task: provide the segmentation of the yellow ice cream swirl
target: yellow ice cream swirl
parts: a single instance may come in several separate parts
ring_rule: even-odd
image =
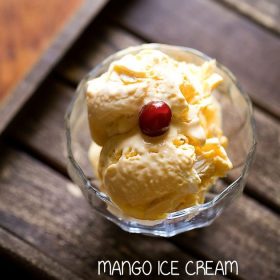
[[[164,218],[168,213],[204,202],[205,193],[218,177],[223,177],[232,166],[225,150],[227,139],[223,134],[221,120],[221,110],[220,105],[211,93],[222,81],[222,77],[215,72],[216,66],[214,60],[206,62],[201,66],[177,61],[157,50],[144,50],[134,55],[129,54],[112,63],[106,73],[99,77],[88,82],[87,89],[88,118],[93,142],[89,152],[89,156],[95,171],[101,183],[101,189],[110,196],[112,200],[120,209],[124,215],[140,219],[153,220]],[[163,101],[172,109],[172,118],[168,131],[163,135],[156,137],[150,137],[142,134],[138,126],[138,115],[142,107],[149,102],[158,100]]]

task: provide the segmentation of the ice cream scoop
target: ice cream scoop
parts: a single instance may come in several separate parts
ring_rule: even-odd
[[[95,172],[98,176],[101,183],[101,190],[109,195],[112,200],[125,215],[135,218],[147,220],[154,220],[164,218],[166,214],[180,209],[203,203],[205,193],[212,184],[220,177],[224,176],[232,166],[225,150],[227,140],[222,131],[222,121],[220,105],[212,95],[214,88],[223,80],[215,71],[215,60],[206,62],[201,66],[178,61],[157,50],[144,50],[134,55],[130,54],[125,56],[111,64],[107,72],[98,78],[88,81],[86,96],[87,100],[89,125],[93,142],[89,155]],[[146,116],[146,127],[142,127],[143,110],[151,104],[161,104],[162,110],[153,115]],[[153,131],[162,127],[163,130]]]

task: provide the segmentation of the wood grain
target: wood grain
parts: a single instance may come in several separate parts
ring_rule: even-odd
[[[13,0],[9,1],[2,1],[0,5],[0,62],[0,124],[0,134],[8,123],[26,101],[50,70],[93,17],[105,4],[107,0],[84,1],[80,0],[73,0],[67,1],[67,5],[62,1],[36,1],[26,0],[20,1]]]
[[[6,151],[1,155],[0,164],[0,172],[1,176],[0,187],[0,226],[4,227],[15,234],[21,236],[22,240],[38,249],[44,254],[50,257],[61,266],[66,267],[72,274],[77,275],[83,279],[98,279],[97,264],[98,260],[128,260],[132,262],[136,260],[140,261],[150,260],[155,267],[157,260],[179,260],[180,272],[183,276],[184,263],[189,260],[195,261],[195,259],[177,248],[166,240],[153,238],[126,233],[108,221],[95,214],[90,208],[78,188],[61,176],[39,162],[22,153],[10,149],[6,146],[1,146],[1,150]],[[151,275],[151,279],[161,279],[163,276],[157,276],[155,268]],[[131,279],[129,275],[113,277],[115,279]],[[107,275],[101,275],[100,279],[112,279]],[[203,275],[194,279],[204,279]],[[218,279],[226,279],[219,275]],[[7,243],[11,242],[6,238]],[[58,276],[56,279],[63,279]],[[211,279],[216,279],[215,275]]]
[[[280,34],[280,4],[279,0],[216,0],[216,1],[227,4],[231,8],[235,9],[246,16],[254,20],[265,27],[274,31]]]
[[[249,185],[248,188],[251,192],[255,192],[261,197],[268,200],[272,204],[279,209],[280,203],[279,187],[280,177],[280,125],[278,121],[276,121],[257,109],[255,109],[254,114],[256,122],[256,126],[257,140],[258,144],[257,149],[256,156],[249,175],[248,180]]]
[[[0,83],[0,101],[3,101],[3,99],[9,92],[27,73],[53,39],[55,35],[69,19],[74,12],[81,4],[81,0],[69,0],[66,6],[62,1],[57,1],[53,0],[47,1],[40,0],[35,2],[28,0],[16,1],[18,0],[11,0],[9,1],[1,1],[0,8],[0,32],[1,36],[0,45],[0,58],[1,62],[0,67],[1,76]]]
[[[196,0],[184,1],[176,0],[172,1],[164,0],[158,0],[152,1],[144,0],[142,1],[132,1],[124,6],[115,5],[112,9],[111,16],[115,18],[121,25],[145,38],[149,41],[166,43],[176,45],[181,45],[194,48],[206,53],[215,58],[230,69],[231,69],[245,89],[259,106],[266,109],[276,116],[280,117],[280,95],[278,94],[280,90],[279,78],[280,68],[280,39],[261,28],[257,25],[214,1]]]
[[[208,228],[187,233],[174,238],[179,245],[187,249],[191,248],[202,254],[209,254],[218,261],[222,259],[226,260],[233,259],[238,261],[240,266],[240,276],[246,279],[272,279],[277,280],[279,277],[279,263],[280,245],[279,241],[280,231],[280,221],[278,216],[274,215],[267,209],[253,200],[243,196],[234,205],[230,206],[220,218],[216,220],[212,226]]]
[[[72,273],[65,268],[60,265],[52,259],[35,248],[31,245],[11,233],[0,227],[0,240],[1,254],[5,253],[5,257],[9,256],[9,257],[14,259],[17,263],[21,263],[22,266],[29,270],[32,275],[32,279],[50,279],[73,280],[81,280],[81,278]]]
[[[66,174],[65,139],[65,132],[64,115],[75,93],[73,89],[59,83],[55,83],[53,79],[47,79],[34,95],[35,95],[15,119],[7,129],[7,131],[4,135],[8,134],[10,139],[16,139],[18,143],[44,159],[57,169]],[[50,150],[49,147],[53,147]]]

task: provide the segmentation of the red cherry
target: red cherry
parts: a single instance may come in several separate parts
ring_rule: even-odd
[[[141,130],[143,134],[154,137],[154,136],[158,136],[164,134],[168,129],[171,120],[172,114],[170,107],[164,102],[162,101],[152,101],[143,106],[139,114],[139,125]]]

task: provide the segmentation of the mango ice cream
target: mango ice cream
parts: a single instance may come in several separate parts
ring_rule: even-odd
[[[222,81],[222,77],[215,72],[216,68],[215,61],[208,61],[200,66],[176,60],[157,50],[143,50],[134,55],[129,54],[112,63],[106,73],[88,82],[86,96],[87,100],[89,125],[93,142],[89,151],[89,157],[96,175],[100,182],[101,190],[108,195],[124,215],[142,220],[155,220],[164,218],[168,213],[203,203],[205,194],[218,178],[225,176],[227,171],[231,169],[232,165],[225,150],[227,139],[223,134],[222,127],[222,118],[220,105],[211,93]],[[170,120],[160,135],[149,135],[142,129],[146,125],[153,127],[150,122],[142,124],[138,121],[144,107],[153,102],[160,102],[170,109]],[[158,115],[158,122],[153,126],[160,125],[160,118],[165,117]]]

